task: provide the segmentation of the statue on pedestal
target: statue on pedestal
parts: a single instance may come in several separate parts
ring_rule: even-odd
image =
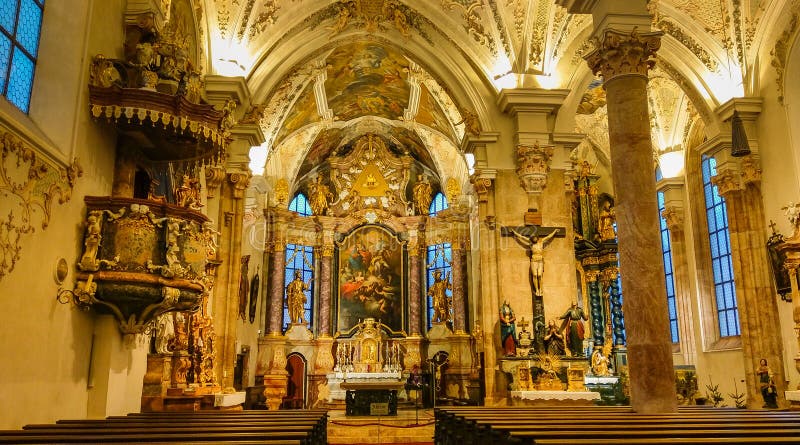
[[[290,323],[297,323],[301,324],[306,323],[304,318],[305,314],[305,305],[307,302],[307,298],[304,292],[310,288],[310,283],[303,282],[302,277],[302,272],[296,269],[293,281],[286,286],[286,294]]]
[[[582,321],[589,320],[581,307],[577,306],[577,302],[573,302],[570,308],[559,318],[563,320],[561,327],[567,342],[567,348],[573,357],[580,357],[584,355],[583,348],[583,342],[585,335],[585,329]]]
[[[763,358],[760,361],[760,365],[757,371],[762,397],[764,401],[763,408],[778,408],[777,401],[777,389],[773,379],[773,375],[771,370],[767,364],[767,360]]]
[[[433,322],[447,322],[450,317],[450,299],[445,292],[449,289],[452,289],[452,285],[450,281],[450,272],[447,272],[444,280],[442,280],[442,274],[441,270],[435,270],[433,273],[434,281],[428,289],[427,295],[432,297],[433,317]]]
[[[507,301],[504,302],[499,311],[500,327],[500,337],[505,356],[516,356],[516,334],[515,323],[516,319],[513,311]]]

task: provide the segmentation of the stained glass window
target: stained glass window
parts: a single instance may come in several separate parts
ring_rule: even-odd
[[[308,323],[310,329],[312,326],[313,320],[312,316],[313,312],[312,298],[314,291],[314,281],[310,281],[313,276],[314,252],[312,246],[308,246],[288,243],[285,252],[285,265],[284,288],[294,279],[296,270],[300,272],[301,278],[304,282],[309,283],[309,288],[306,292],[306,301],[304,311],[304,318]],[[295,196],[289,205],[289,209],[298,213],[303,216],[313,216],[307,199],[305,195],[301,193]],[[283,327],[284,331],[288,329],[290,320],[286,298],[284,298],[283,309]]]
[[[435,280],[434,273],[439,271],[443,280],[450,277],[452,269],[451,265],[452,257],[451,243],[441,243],[427,246],[426,259],[426,289],[430,289]],[[434,198],[429,209],[429,215],[434,216],[440,211],[448,208],[448,204],[444,195],[440,191]],[[428,315],[427,322],[428,329],[432,328],[432,323],[434,319],[433,299],[429,294],[426,298]],[[452,292],[448,289],[446,293],[448,297],[452,298]]]
[[[4,97],[25,113],[29,112],[30,99],[37,56],[41,26],[44,0],[3,0],[0,4],[0,88]]]
[[[719,195],[717,186],[712,184],[711,178],[717,174],[715,158],[704,155],[701,160],[702,176],[712,264],[715,300],[719,325],[720,337],[736,336],[740,334],[739,318],[732,263],[727,211],[725,199]]]
[[[679,333],[677,315],[675,286],[674,283],[674,274],[672,262],[670,233],[667,227],[666,219],[661,215],[665,208],[665,197],[663,192],[659,191],[657,195],[659,209],[660,229],[662,252],[662,257],[665,273],[666,291],[668,306],[668,312],[671,338],[673,343],[679,343]]]

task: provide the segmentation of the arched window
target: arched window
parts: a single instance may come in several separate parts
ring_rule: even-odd
[[[0,4],[0,86],[3,96],[23,112],[28,112],[39,43],[44,0],[3,0]]]
[[[658,191],[657,196],[659,209],[660,231],[662,251],[662,258],[665,272],[666,292],[668,307],[668,312],[670,327],[670,331],[672,343],[679,343],[679,333],[677,316],[676,299],[672,261],[670,234],[666,224],[666,220],[662,214],[665,209],[665,197],[663,192]]]
[[[306,292],[305,319],[308,323],[310,329],[313,323],[312,314],[312,297],[314,293],[314,281],[310,281],[313,276],[314,253],[312,246],[287,243],[285,253],[285,265],[284,288],[294,279],[295,271],[300,271],[302,279],[305,283],[310,283],[309,288]],[[296,212],[303,216],[311,216],[312,214],[308,201],[305,195],[300,192],[291,202],[288,209]],[[283,328],[284,332],[288,328],[290,320],[286,298],[284,298],[283,309]]]
[[[451,274],[452,269],[451,265],[452,257],[451,243],[441,243],[427,246],[426,259],[426,290],[429,289],[434,282],[434,274],[437,270],[441,272],[442,279],[448,278]],[[447,200],[443,194],[439,191],[434,198],[429,208],[429,215],[433,216],[442,210],[448,208]],[[432,298],[429,294],[426,298],[428,315],[427,322],[428,329],[431,328],[434,317],[433,302]],[[448,289],[446,292],[448,297],[452,297],[452,292]]]
[[[711,178],[717,174],[715,158],[703,154],[701,162],[703,185],[714,282],[714,290],[720,337],[736,336],[740,334],[739,318],[732,264],[727,212],[726,204],[724,198],[719,195],[717,186],[712,184]]]

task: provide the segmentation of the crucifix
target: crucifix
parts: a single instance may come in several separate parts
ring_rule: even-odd
[[[526,225],[517,227],[511,226],[501,227],[501,235],[512,237],[523,247],[527,249],[530,260],[529,278],[531,288],[533,307],[533,321],[535,329],[537,348],[543,347],[542,329],[537,329],[538,326],[544,327],[544,317],[542,283],[544,264],[544,250],[554,237],[566,237],[566,229],[562,227],[544,227],[536,225]]]

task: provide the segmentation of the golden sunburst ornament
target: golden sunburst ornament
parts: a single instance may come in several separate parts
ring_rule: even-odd
[[[559,356],[553,354],[547,353],[539,353],[534,356],[534,359],[538,362],[539,366],[545,373],[550,374],[557,374],[561,366],[561,360]]]

